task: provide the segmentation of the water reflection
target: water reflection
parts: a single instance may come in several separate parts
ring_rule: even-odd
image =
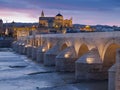
[[[108,81],[107,80],[105,81],[96,81],[92,82],[94,81],[90,82],[83,82],[73,85],[76,87],[80,89],[78,90],[108,90]]]

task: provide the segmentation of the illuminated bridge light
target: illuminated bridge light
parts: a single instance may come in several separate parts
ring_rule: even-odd
[[[94,58],[87,58],[87,60],[86,60],[88,64],[92,64],[94,62]]]

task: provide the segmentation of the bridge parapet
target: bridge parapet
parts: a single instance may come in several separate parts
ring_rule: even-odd
[[[75,53],[75,48],[73,46],[69,46],[71,47],[68,47],[61,52],[56,56],[55,61],[56,70],[59,71],[67,71],[71,72],[75,71],[75,62],[78,58],[76,52]]]

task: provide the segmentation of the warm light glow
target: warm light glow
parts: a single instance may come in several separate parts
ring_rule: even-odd
[[[88,25],[86,25],[85,28],[90,28],[90,26]]]
[[[87,58],[87,60],[86,60],[88,64],[92,64],[94,61],[94,59],[92,58]]]
[[[50,49],[50,43],[48,43],[48,49]]]
[[[45,52],[46,51],[44,47],[42,50],[42,52]]]
[[[25,45],[25,47],[30,47],[32,45]]]
[[[56,28],[58,28],[58,25],[55,25]]]
[[[65,58],[69,58],[70,56],[68,53],[64,55]]]
[[[6,27],[5,35],[8,35],[8,29]]]

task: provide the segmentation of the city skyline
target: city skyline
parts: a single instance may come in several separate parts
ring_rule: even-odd
[[[7,21],[10,22],[14,21],[17,22],[38,22],[38,19],[40,15],[42,10],[44,10],[45,14],[45,16],[54,16],[60,12],[65,18],[73,18],[73,24],[84,24],[95,25],[99,24],[106,25],[116,25],[120,26],[120,18],[119,20],[120,11],[119,13],[120,7],[120,1],[118,0],[90,0],[92,1],[86,0],[54,0],[50,1],[46,0],[42,1],[43,0],[22,0],[18,2],[18,0],[11,0],[13,1],[7,0],[0,0],[0,19],[3,19],[4,23]]]

